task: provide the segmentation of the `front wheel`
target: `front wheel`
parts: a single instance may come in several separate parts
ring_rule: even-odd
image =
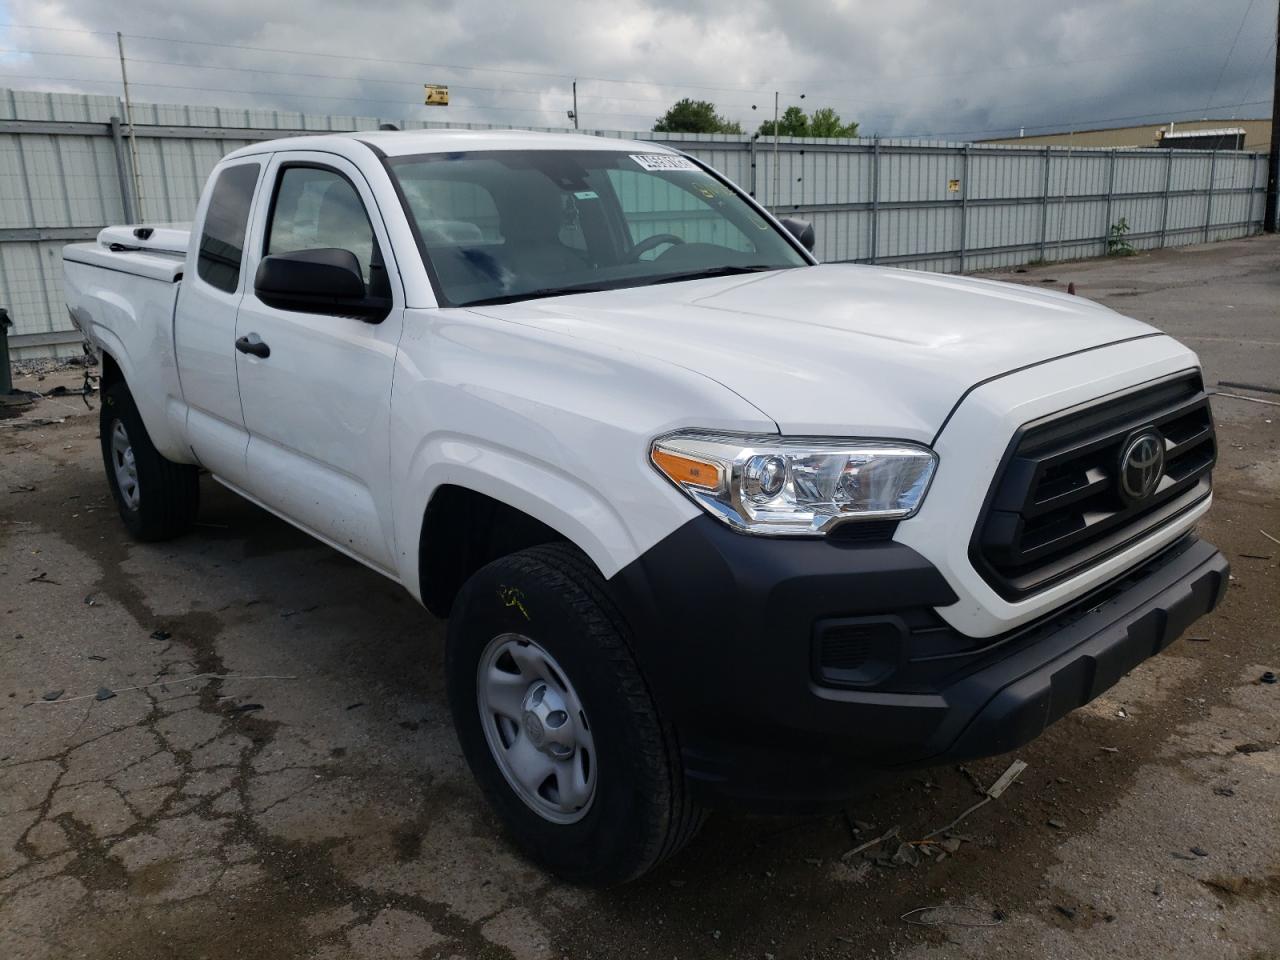
[[[199,480],[197,466],[168,461],[155,447],[145,428],[133,398],[124,382],[117,382],[104,390],[100,412],[100,438],[105,471],[116,504],[126,528],[135,539],[150,541],[170,539],[189,531],[195,522],[199,504]]]
[[[605,886],[636,878],[682,848],[695,834],[705,816],[687,797],[673,730],[663,724],[631,652],[625,626],[606,594],[601,576],[583,555],[568,545],[546,545],[501,558],[480,570],[465,584],[455,604],[449,627],[446,671],[451,708],[463,751],[480,785],[517,845],[536,862],[568,880]]]

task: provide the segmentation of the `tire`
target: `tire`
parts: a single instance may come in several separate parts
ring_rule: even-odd
[[[157,451],[146,430],[133,398],[124,382],[116,382],[104,391],[100,412],[100,439],[106,476],[122,520],[133,538],[143,541],[159,541],[173,538],[189,532],[196,519],[199,503],[199,471],[197,466],[170,462]]]
[[[465,757],[487,798],[517,846],[533,861],[566,880],[596,886],[611,886],[638,877],[680,850],[698,831],[706,814],[688,798],[674,731],[662,722],[630,649],[627,628],[607,596],[599,572],[578,550],[561,544],[533,547],[495,561],[475,573],[460,590],[448,627],[446,678],[453,719]],[[570,801],[559,791],[560,773],[552,774],[535,796],[507,772],[518,765],[498,754],[529,756],[541,761],[566,747],[550,740],[575,723],[573,756],[555,769],[573,769]],[[491,707],[488,678],[495,670],[514,681],[514,697],[524,688],[523,703],[535,712],[563,705],[571,720],[554,731],[555,709],[531,729],[527,712],[515,723]],[[545,680],[531,684],[511,673],[516,655],[529,664],[545,654]],[[548,738],[538,754],[534,752],[539,732]],[[580,777],[587,766],[588,788]]]

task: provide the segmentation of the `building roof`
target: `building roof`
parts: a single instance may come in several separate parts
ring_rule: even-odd
[[[1162,138],[1171,132],[1175,135],[1182,134],[1188,137],[1202,137],[1215,134],[1228,136],[1244,134],[1244,150],[1265,152],[1269,149],[1271,121],[1264,118],[1219,118],[1195,120],[1180,120],[1127,126],[1056,131],[990,139],[978,142],[1026,146],[1069,146],[1098,148],[1159,147]]]

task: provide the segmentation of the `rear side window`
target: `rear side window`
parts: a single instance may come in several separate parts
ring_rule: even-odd
[[[260,169],[257,162],[226,167],[218,176],[214,184],[201,235],[197,268],[198,276],[210,285],[227,292],[234,292],[238,286],[249,213]]]

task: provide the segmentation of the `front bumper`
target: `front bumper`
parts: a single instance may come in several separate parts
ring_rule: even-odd
[[[707,516],[690,522],[609,581],[615,597],[635,630],[638,657],[662,709],[680,733],[686,775],[700,800],[777,811],[821,809],[859,792],[880,772],[1003,753],[1030,741],[1051,723],[1102,693],[1133,667],[1163,649],[1220,601],[1228,581],[1228,562],[1213,546],[1190,535],[1078,601],[1039,621],[998,637],[971,638],[958,633],[932,612],[957,600],[938,571],[911,548],[895,542],[840,544],[820,540],[782,541],[740,536]],[[814,650],[821,624],[866,619],[889,622],[899,633],[887,662],[851,685],[824,673]]]

